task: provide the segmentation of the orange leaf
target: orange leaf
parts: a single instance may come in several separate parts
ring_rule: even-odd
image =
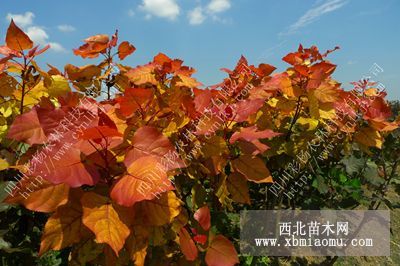
[[[229,175],[227,179],[227,186],[228,190],[232,197],[232,200],[239,203],[251,204],[250,200],[249,191],[246,178],[242,175],[240,173],[234,172]]]
[[[198,256],[198,250],[195,244],[187,230],[183,227],[182,227],[179,233],[179,242],[182,252],[185,256],[188,261],[195,261]]]
[[[252,157],[244,155],[232,161],[233,168],[237,171],[242,174],[250,181],[257,183],[269,183],[273,182],[270,172],[261,159],[257,157]]]
[[[263,77],[270,75],[276,68],[275,67],[268,64],[261,63],[263,64],[259,64],[258,68],[254,67],[255,66],[250,66],[250,67],[254,73],[255,72],[258,76]]]
[[[158,160],[152,156],[148,156],[146,157],[142,157],[134,161],[128,168],[128,173],[121,178],[117,180],[111,191],[111,198],[121,205],[129,207],[140,201],[153,199],[163,192],[174,189],[164,170],[158,166]]]
[[[123,247],[126,239],[129,235],[130,231],[126,224],[122,222],[118,212],[116,210],[108,198],[93,192],[89,192],[84,194],[81,200],[83,211],[83,224],[89,228],[96,236],[96,241],[99,243],[106,243],[113,249],[117,256],[119,252]]]
[[[178,76],[180,80],[175,84],[178,86],[184,86],[190,88],[195,88],[202,85],[200,82],[198,82],[195,78],[180,74],[178,74]]]
[[[194,217],[196,221],[198,221],[202,228],[206,231],[208,231],[209,230],[211,226],[211,222],[210,211],[208,207],[209,206],[203,206],[194,213]]]
[[[96,127],[89,128],[85,130],[84,130],[81,136],[80,135],[81,139],[87,140],[96,139],[100,139],[110,137],[120,137],[124,136],[115,129],[107,126],[98,126]]]
[[[154,74],[155,66],[152,64],[146,64],[148,65],[139,66],[128,71],[125,75],[136,85],[142,85],[148,83],[153,85],[157,85],[157,81]]]
[[[206,253],[205,260],[208,266],[232,266],[239,263],[238,255],[233,245],[227,238],[222,235],[217,235],[211,242]]]
[[[11,22],[7,31],[6,39],[6,43],[8,47],[8,48],[19,51],[20,51],[33,48],[33,43],[31,39],[15,24],[13,20],[11,20]]]
[[[54,185],[45,180],[40,177],[33,177],[29,176],[31,177],[21,179],[20,187],[22,188],[20,192],[22,194],[17,194],[13,196],[8,196],[4,201],[10,204],[16,203],[24,205],[28,209],[33,211],[42,212],[52,212],[56,210],[60,206],[66,204],[68,200],[69,186],[65,184]]]
[[[380,149],[382,145],[382,137],[380,133],[376,130],[372,128],[368,127],[367,128],[363,128],[356,132],[354,136],[354,140],[361,144],[362,144],[368,147],[375,147]]]
[[[85,44],[76,49],[73,50],[75,55],[79,55],[84,58],[97,58],[100,53],[105,52],[105,51],[108,46],[109,39],[108,35],[102,34],[98,35],[92,36],[84,40]]]
[[[278,78],[275,82],[279,83],[278,84],[278,87],[282,93],[283,93],[290,97],[298,97],[301,93],[300,89],[292,86],[292,82],[290,78],[285,73],[283,74],[278,74],[273,76],[277,78]]]
[[[252,126],[252,127],[243,128],[239,131],[241,132],[236,132],[232,135],[230,139],[230,143],[233,143],[238,140],[241,139],[251,142],[258,147],[262,147],[265,149],[261,149],[261,152],[264,152],[267,148],[268,150],[268,146],[259,142],[259,139],[272,138],[281,135],[281,133],[278,133],[268,129],[261,131],[256,131],[258,130],[256,126]]]
[[[318,88],[314,90],[314,96],[321,102],[325,103],[330,102],[334,102],[338,101],[339,98],[340,100],[340,95],[338,90],[332,85],[328,83],[322,83]]]
[[[143,126],[136,131],[132,140],[133,149],[129,150],[126,154],[124,164],[128,167],[136,160],[142,157],[153,156],[157,159],[160,164],[162,164],[166,171],[178,168],[184,167],[185,165],[183,161],[178,157],[172,159],[174,160],[168,160],[168,156],[173,154],[178,155],[174,147],[166,136],[165,136],[154,127],[147,126]]]
[[[100,76],[101,72],[101,68],[97,66],[92,65],[88,65],[80,67],[77,67],[73,65],[69,64],[68,63],[65,67],[65,71],[67,74],[69,79],[74,80],[80,81],[84,81],[89,80],[96,76]]]
[[[392,122],[377,120],[372,119],[368,121],[371,126],[372,127],[377,130],[380,131],[392,131],[398,128],[399,126],[400,125],[396,122]]]
[[[135,51],[136,49],[133,45],[126,41],[125,41],[121,43],[118,48],[118,55],[120,60],[122,60],[124,59]]]
[[[49,250],[60,250],[73,244],[79,242],[82,236],[86,229],[83,227],[81,219],[82,219],[82,209],[81,204],[79,200],[81,196],[81,191],[76,189],[71,195],[70,200],[67,205],[60,206],[52,216],[46,222],[41,240],[39,255],[43,254]]]

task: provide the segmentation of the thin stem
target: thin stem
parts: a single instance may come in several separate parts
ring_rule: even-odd
[[[22,90],[21,95],[20,110],[20,114],[24,113],[23,112],[24,102],[25,93],[26,81],[26,73],[27,63],[25,55],[24,57],[24,62],[23,69],[21,75],[22,84],[21,86]]]
[[[286,140],[290,140],[289,139],[292,133],[292,129],[294,125],[298,119],[300,114],[303,102],[301,100],[302,95],[298,97],[295,113],[295,114],[290,125],[289,130],[286,136]]]

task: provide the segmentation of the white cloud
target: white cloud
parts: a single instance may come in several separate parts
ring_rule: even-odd
[[[205,20],[209,18],[216,22],[220,23],[227,24],[231,23],[231,20],[220,18],[217,14],[224,12],[231,8],[231,4],[230,0],[211,0],[206,7],[198,6],[192,10],[188,12],[188,16],[189,22],[192,25],[198,25],[202,24]]]
[[[180,12],[180,8],[176,1],[177,0],[142,0],[142,4],[139,7],[140,10],[147,13],[146,16],[147,20],[153,16],[164,18],[171,20],[174,20],[179,16]]]
[[[231,8],[231,5],[230,0],[211,0],[209,4],[207,6],[207,10],[211,13],[220,13],[225,11]]]
[[[188,12],[189,23],[192,25],[197,25],[201,24],[205,21],[206,17],[203,12],[203,8],[199,6]]]
[[[45,30],[41,27],[37,26],[32,26],[27,28],[26,33],[31,39],[34,43],[40,44],[42,45],[46,45],[48,42],[49,37]]]
[[[300,29],[312,23],[317,20],[323,15],[334,11],[344,6],[347,2],[346,0],[326,0],[321,4],[317,6],[310,9],[293,24],[291,25],[287,31],[280,34],[281,35],[289,35],[295,33]],[[316,3],[320,3],[322,1],[320,1]]]
[[[62,25],[58,25],[57,27],[59,31],[64,32],[72,32],[76,30],[75,27],[71,26],[72,25],[63,24]]]
[[[21,27],[24,27],[29,26],[33,24],[33,20],[35,16],[33,13],[28,11],[23,14],[13,14],[9,13],[6,15],[6,19],[10,22],[12,18],[16,24]]]
[[[44,27],[38,26],[34,24],[33,20],[35,16],[32,12],[25,12],[25,14],[7,14],[6,19],[10,21],[12,18],[18,26],[21,27],[34,43],[44,46],[50,43],[50,49],[56,52],[64,52],[68,51],[59,43],[49,41],[50,37],[46,31]],[[67,25],[61,25],[57,27],[61,31],[60,26],[65,26],[74,27]],[[68,29],[71,30],[71,28]]]
[[[37,26],[32,26],[27,28],[26,33],[31,39],[34,43],[44,46],[48,44],[50,45],[50,49],[56,52],[67,52],[67,50],[60,44],[56,42],[49,42],[49,36],[44,29],[44,28]]]
[[[62,45],[56,42],[49,42],[48,44],[50,45],[50,49],[51,49],[56,52],[61,52],[66,53],[67,51]]]
[[[129,9],[127,13],[129,17],[134,17],[135,15],[135,13],[133,9]]]

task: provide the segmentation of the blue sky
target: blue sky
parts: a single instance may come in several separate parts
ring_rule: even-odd
[[[112,34],[118,28],[121,40],[128,40],[136,46],[137,52],[126,59],[125,64],[134,65],[147,63],[159,52],[165,53],[171,57],[183,59],[185,63],[197,69],[196,77],[205,85],[210,85],[220,82],[225,74],[218,69],[222,67],[233,68],[240,55],[246,56],[251,64],[256,64],[263,62],[271,64],[282,70],[288,66],[280,59],[289,52],[296,50],[300,43],[305,46],[316,45],[324,51],[338,45],[342,48],[330,56],[330,60],[339,65],[334,76],[345,88],[349,88],[349,82],[358,80],[365,76],[374,76],[369,72],[373,64],[378,64],[383,70],[375,79],[386,86],[390,99],[400,99],[400,77],[399,73],[400,49],[400,1],[394,0],[369,1],[359,0],[294,0],[290,1],[254,0],[121,0],[117,1],[103,0],[58,1],[42,0],[34,1],[26,0],[2,0],[0,14],[0,34],[4,36],[11,16],[36,41],[43,44],[50,43],[53,49],[44,55],[41,63],[48,62],[62,68],[67,62],[78,65],[97,63],[97,59],[84,61],[73,55],[71,49],[79,46],[86,37],[101,33]]]

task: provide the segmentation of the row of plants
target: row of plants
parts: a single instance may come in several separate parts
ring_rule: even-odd
[[[290,65],[284,72],[276,73],[276,68],[268,64],[250,65],[243,56],[233,70],[223,69],[228,76],[219,84],[206,88],[193,77],[194,69],[160,52],[147,64],[134,67],[123,64],[125,58],[135,52],[135,47],[127,41],[119,42],[118,34],[89,36],[73,53],[89,60],[90,64],[82,66],[67,64],[62,71],[49,64],[46,71],[36,61],[49,47],[40,48],[12,21],[7,32],[5,45],[0,47],[0,75],[1,199],[0,250],[3,265],[221,265],[260,265],[272,263],[268,257],[239,256],[239,212],[248,209],[340,209],[394,207],[386,193],[394,184],[398,193],[399,130],[398,103],[389,104],[383,91],[372,81],[364,80],[354,83],[352,91],[345,91],[332,75],[337,67],[326,58],[339,47],[323,53],[314,46],[306,49],[300,45],[297,51],[287,54],[282,60]],[[289,179],[282,183],[285,169],[296,169]],[[273,185],[280,184],[283,189],[278,193],[270,193]],[[326,258],[332,263],[336,258]]]

